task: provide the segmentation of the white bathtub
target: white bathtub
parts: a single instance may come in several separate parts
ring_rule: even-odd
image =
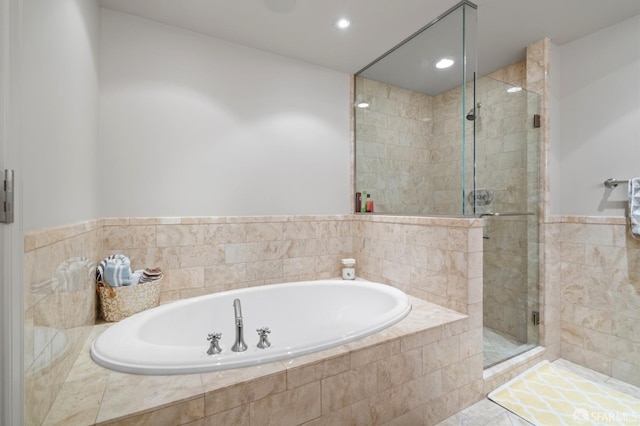
[[[410,299],[405,293],[391,286],[364,281],[321,280],[261,286],[224,292],[178,301],[142,312],[113,325],[101,334],[92,344],[91,355],[95,362],[107,368],[127,373],[150,374],[186,374],[229,369],[260,364],[293,357],[344,344],[374,333],[390,326],[404,318],[411,310]],[[243,352],[232,352],[231,348],[235,340],[235,320],[233,302],[236,298],[241,301],[244,326],[244,339],[249,349]],[[208,355],[207,334],[222,333],[220,354]],[[259,340],[256,329],[265,326],[270,328],[270,348],[260,349],[256,346]]]

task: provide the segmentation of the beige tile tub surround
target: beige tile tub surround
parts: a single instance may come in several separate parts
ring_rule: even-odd
[[[471,317],[471,328],[482,328],[482,299],[483,295],[482,282],[483,271],[482,256],[482,219],[472,218],[452,218],[356,215],[353,225],[354,239],[354,254],[357,260],[357,274],[372,281],[387,283],[399,288],[409,294],[448,308],[467,314]]]
[[[340,259],[351,256],[352,246],[351,216],[330,216],[211,217],[207,218],[129,218],[104,220],[102,244],[102,256],[117,253],[125,253],[131,260],[133,268],[162,267],[165,277],[162,282],[161,303],[222,291],[272,283],[340,277]]]
[[[396,286],[419,297],[433,297],[432,301],[471,315],[476,345],[481,341],[480,327],[482,295],[480,225],[476,219],[391,217],[364,215],[322,216],[214,217],[198,218],[111,218],[33,232],[25,236],[25,363],[27,367],[25,409],[29,424],[40,424],[58,392],[73,393],[73,385],[62,385],[73,360],[95,319],[96,296],[93,287],[93,267],[108,254],[119,252],[129,256],[134,268],[160,266],[165,272],[161,303],[231,289],[281,282],[338,277],[343,257],[361,256],[357,270],[360,275]],[[389,240],[379,226],[391,226],[406,237]],[[397,257],[401,253],[408,254],[407,258]],[[440,285],[447,289],[439,294]]]
[[[91,361],[88,354],[91,339],[109,325],[96,325],[76,362],[44,424],[188,424],[197,425],[220,424],[248,425],[349,424],[434,424],[482,398],[482,344],[475,330],[469,330],[469,317],[413,297],[413,309],[407,318],[392,327],[358,341],[317,353],[261,366],[199,374],[171,376],[138,376],[114,372],[98,366]]]
[[[55,227],[27,233],[24,238],[24,352],[25,424],[41,424],[56,396],[61,388],[96,318],[96,301],[93,274],[99,250],[100,221],[88,221],[69,226]]]

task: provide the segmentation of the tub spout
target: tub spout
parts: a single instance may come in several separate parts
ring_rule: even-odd
[[[235,299],[233,303],[234,310],[235,314],[235,323],[236,335],[235,342],[231,349],[232,351],[237,352],[247,351],[247,346],[244,341],[243,334],[243,320],[241,308],[241,303],[239,299]]]

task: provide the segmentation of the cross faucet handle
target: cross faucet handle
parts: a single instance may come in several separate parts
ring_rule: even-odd
[[[219,341],[221,338],[221,333],[211,333],[213,334],[208,334],[207,340],[212,342],[213,344],[213,341]]]
[[[267,335],[271,333],[270,329],[267,327],[261,327],[263,328],[258,328],[257,330],[259,337],[259,342],[257,345],[258,348],[263,349],[270,347],[271,343],[268,340]]]
[[[211,342],[210,345],[209,349],[207,350],[207,354],[211,355],[220,353],[222,351],[218,343],[221,338],[221,333],[211,333],[213,334],[208,334],[207,340]]]

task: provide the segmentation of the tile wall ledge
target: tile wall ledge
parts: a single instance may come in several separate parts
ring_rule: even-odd
[[[105,226],[120,225],[143,225],[166,224],[214,224],[247,223],[283,222],[304,221],[309,222],[318,221],[351,220],[352,214],[328,214],[326,215],[281,215],[259,216],[198,216],[176,217],[139,217],[107,218],[103,219]]]
[[[24,237],[24,252],[26,253],[36,249],[62,241],[94,230],[101,227],[104,222],[100,219],[95,219],[74,223],[74,224],[49,227],[25,232]]]
[[[475,217],[467,218],[460,216],[416,216],[365,214],[330,214],[326,215],[288,215],[254,216],[164,217],[114,217],[94,219],[71,224],[32,230],[25,233],[24,238],[24,253],[106,226],[151,225],[209,224],[224,224],[292,222],[343,221],[357,220],[361,221],[415,225],[456,227],[471,228],[483,226],[483,220]],[[608,218],[623,220],[615,223],[625,223],[623,218]]]
[[[359,221],[363,221],[389,223],[394,223],[412,225],[444,226],[448,227],[461,227],[466,228],[483,227],[485,220],[475,217],[453,216],[410,216],[398,215],[376,214],[368,214],[353,214],[353,220]]]
[[[94,219],[68,224],[26,231],[24,235],[24,253],[29,252],[38,248],[53,244],[105,226],[148,225],[210,224],[227,224],[281,222],[304,222],[323,221],[352,220],[354,215],[349,214],[345,215],[297,215],[263,216],[221,216],[199,217],[116,217]]]
[[[596,216],[582,216],[560,215],[553,215],[548,217],[547,223],[567,223],[590,224],[617,225],[627,225],[627,217]]]

